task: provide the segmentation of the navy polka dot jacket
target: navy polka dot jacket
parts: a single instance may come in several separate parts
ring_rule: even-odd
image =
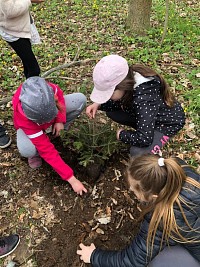
[[[160,92],[161,86],[159,77],[154,76],[152,80],[143,83],[134,88],[133,93],[133,100],[132,105],[128,107],[124,107],[121,100],[116,101],[110,100],[105,103],[101,105],[100,109],[107,112],[123,110],[126,113],[130,115],[133,121],[134,130],[122,130],[119,136],[120,140],[127,144],[135,145],[141,147],[148,146],[152,143],[154,135],[154,129],[170,137],[175,135],[180,129],[182,129],[185,123],[185,115],[180,103],[177,100],[172,108],[168,107],[163,100]]]

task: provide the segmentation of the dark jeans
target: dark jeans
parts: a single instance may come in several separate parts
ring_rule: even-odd
[[[40,68],[38,64],[37,60],[32,50],[32,48],[30,40],[27,38],[20,38],[16,41],[7,43],[13,48],[16,53],[21,59],[23,64],[24,70],[24,74],[26,78],[28,78],[34,76],[39,76],[40,74]]]
[[[150,153],[156,154],[160,152],[162,147],[164,146],[169,139],[169,137],[158,131],[154,130],[154,136],[152,144],[150,146],[146,147],[131,146],[130,151],[130,155],[133,156],[138,156],[143,154]],[[121,110],[119,111],[106,112],[106,115],[114,121],[123,125],[126,125],[134,128],[135,130],[136,128],[136,121],[134,116],[132,116],[125,112]]]

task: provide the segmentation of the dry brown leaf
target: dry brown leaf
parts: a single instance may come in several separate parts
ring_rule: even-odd
[[[110,216],[111,216],[111,208],[107,206],[106,209],[106,214]]]
[[[166,63],[171,63],[171,59],[168,53],[164,53],[162,54],[163,58],[163,61]]]
[[[196,154],[194,155],[196,159],[200,162],[200,155],[198,153],[194,153]]]
[[[184,155],[181,153],[176,156],[178,157],[183,160],[184,160]]]
[[[104,231],[100,228],[97,228],[96,231],[99,235],[100,234],[104,235]]]
[[[113,187],[118,191],[122,190],[118,187]]]
[[[32,218],[34,219],[38,219],[42,217],[43,216],[43,212],[42,214],[37,212],[36,210],[33,210]]]
[[[23,222],[24,218],[26,214],[25,213],[21,213],[23,214],[20,214],[19,219],[20,222]]]
[[[14,166],[14,164],[6,162],[1,162],[0,165],[0,167],[9,167]]]
[[[38,207],[38,202],[37,202],[33,200],[31,200],[29,204],[31,208],[34,208],[32,209],[36,210],[40,207]]]
[[[112,198],[111,197],[112,202],[116,205],[118,204],[116,203],[118,203],[116,199]]]

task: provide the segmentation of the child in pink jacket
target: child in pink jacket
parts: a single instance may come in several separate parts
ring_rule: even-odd
[[[52,125],[52,132],[56,138],[62,129],[67,129],[73,120],[80,115],[86,104],[86,97],[80,93],[76,93],[63,96],[63,92],[57,85],[47,82],[41,77],[36,76],[28,78],[22,85],[20,85],[13,97],[14,121],[14,125],[17,130],[17,146],[21,155],[28,158],[28,163],[31,168],[37,168],[41,166],[42,162],[42,158],[53,167],[54,170],[60,175],[62,179],[68,181],[71,185],[74,191],[81,195],[82,193],[87,191],[81,182],[75,178],[73,171],[62,159],[44,131]]]

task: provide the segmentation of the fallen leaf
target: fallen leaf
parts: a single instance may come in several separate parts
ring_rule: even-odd
[[[200,155],[198,153],[194,153],[196,154],[194,155],[196,159],[200,162]]]
[[[116,203],[118,203],[116,199],[112,198],[111,197],[112,202],[116,205],[118,204]]]
[[[26,214],[25,213],[21,213],[23,214],[20,214],[19,219],[20,222],[23,222],[23,220]]]
[[[120,188],[118,187],[113,187],[118,191],[120,191]]]
[[[8,197],[8,191],[4,190],[3,190],[1,191],[0,192],[0,196],[4,196],[2,197],[6,198]]]
[[[101,224],[106,224],[110,223],[111,219],[111,217],[109,216],[103,215],[105,216],[103,216],[99,218],[97,218],[97,221]]]
[[[104,235],[104,231],[102,229],[98,228],[97,227],[96,231],[99,235],[100,234]]]
[[[33,210],[32,218],[34,219],[38,219],[43,217],[44,213],[43,211],[39,211]]]
[[[184,155],[181,153],[177,155],[177,157],[183,160],[184,160]]]
[[[40,207],[38,207],[38,202],[33,200],[31,200],[29,205],[31,205],[29,206],[35,210],[36,210]]]

